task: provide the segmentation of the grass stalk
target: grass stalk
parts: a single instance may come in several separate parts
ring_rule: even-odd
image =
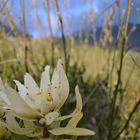
[[[68,70],[68,60],[67,57],[68,59],[67,55],[66,46],[66,42],[65,38],[64,29],[63,22],[61,14],[58,3],[58,0],[55,0],[55,4],[58,18],[61,26],[61,30],[62,40],[63,50],[64,54],[65,66],[66,74]]]
[[[25,71],[28,72],[29,72],[28,65],[28,48],[26,40],[27,40],[26,35],[26,27],[25,14],[25,5],[24,0],[22,0],[21,4],[22,8],[22,17],[23,31],[24,45],[24,49],[25,59],[24,57],[25,61]]]
[[[55,45],[53,33],[51,24],[50,11],[50,4],[49,0],[46,0],[47,12],[47,17],[50,34],[51,42],[51,49],[52,53],[51,58],[52,65],[54,68],[54,63],[55,53],[54,55],[55,51]]]
[[[125,25],[123,35],[121,49],[120,63],[119,68],[118,74],[118,78],[115,90],[114,91],[114,96],[112,100],[111,114],[110,118],[111,117],[110,125],[109,127],[108,140],[112,140],[112,134],[113,136],[112,132],[114,119],[115,116],[114,115],[116,111],[115,110],[115,106],[118,94],[119,88],[121,85],[122,84],[121,79],[123,65],[124,55],[126,42],[127,34],[128,25],[129,19],[131,8],[131,0],[128,0],[127,5],[127,12]]]

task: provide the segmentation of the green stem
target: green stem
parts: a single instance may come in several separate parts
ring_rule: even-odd
[[[62,42],[64,54],[65,66],[66,72],[67,74],[68,68],[68,62],[67,55],[66,46],[66,42],[64,32],[63,22],[62,18],[59,7],[58,2],[58,0],[55,0],[55,4],[57,12],[57,14],[61,27],[62,38]]]
[[[43,138],[48,138],[49,137],[49,133],[47,127],[44,127],[43,132]]]
[[[118,74],[118,78],[116,87],[114,92],[114,96],[112,102],[111,118],[109,129],[108,140],[112,140],[112,134],[113,126],[114,118],[115,110],[115,106],[117,98],[119,88],[121,84],[121,78],[123,65],[124,55],[125,48],[126,42],[127,32],[129,19],[131,8],[131,0],[128,0],[127,6],[127,10],[126,21],[124,30],[123,34],[122,43],[121,53],[120,60],[120,64]]]

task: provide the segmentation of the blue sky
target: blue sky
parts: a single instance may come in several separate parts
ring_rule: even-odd
[[[105,0],[58,0],[63,19],[64,25],[65,34],[70,34],[77,31],[81,28],[85,27],[89,25],[91,9],[91,7],[94,11],[95,26],[101,26],[103,22],[104,16],[103,17],[104,13],[103,14],[104,8],[104,2]],[[25,0],[25,8],[26,22],[26,26],[28,33],[32,35],[33,37],[37,37],[48,36],[49,34],[47,18],[46,9],[45,0]],[[21,29],[22,28],[21,23],[22,12],[21,11],[21,0],[9,0],[8,4],[11,14],[14,18],[16,24],[19,29]],[[53,0],[50,0],[50,4],[51,10],[50,12],[51,16],[51,22],[53,30],[54,35],[59,35],[60,33],[59,23],[56,14],[56,10],[54,6]],[[130,18],[130,22],[133,23],[135,22],[140,23],[140,11],[139,12],[139,16],[137,17],[136,11],[138,8],[140,9],[140,0],[132,0],[132,12]],[[123,9],[125,9],[127,2],[127,0],[120,0],[120,5],[121,13]],[[107,7],[108,7],[116,0],[106,0],[106,8]],[[118,9],[117,9],[115,17],[114,24],[118,24]]]

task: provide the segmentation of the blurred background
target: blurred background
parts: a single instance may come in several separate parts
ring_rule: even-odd
[[[39,82],[41,73],[46,65],[48,64],[52,66],[51,73],[59,57],[63,60],[65,69],[70,83],[70,95],[63,109],[61,110],[63,114],[67,114],[71,112],[75,105],[75,85],[79,85],[83,101],[83,110],[84,116],[78,125],[84,127],[89,128],[95,131],[97,135],[90,137],[78,138],[82,140],[140,140],[140,0],[59,0],[0,0],[0,77],[6,82],[14,87],[13,78],[23,82],[24,73],[29,71],[39,84]]]

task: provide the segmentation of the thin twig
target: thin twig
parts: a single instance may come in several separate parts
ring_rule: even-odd
[[[135,65],[140,69],[140,65],[138,65],[135,59],[131,56],[131,58]]]
[[[91,98],[94,92],[95,93],[96,92],[99,86],[97,84],[92,90],[90,93],[90,95],[89,93],[85,100],[83,104],[83,109],[85,107]]]
[[[103,13],[107,12],[109,10],[116,4],[118,4],[118,0],[115,1],[103,10],[99,13],[95,19],[95,24],[101,17],[102,15],[103,17]]]
[[[2,65],[8,63],[18,62],[20,60],[14,59],[7,59],[9,60],[0,61],[0,65]]]
[[[23,31],[24,41],[24,45],[25,59],[25,71],[28,72],[29,71],[28,68],[28,47],[26,41],[26,27],[25,14],[25,5],[24,0],[22,0],[22,13],[23,27]]]
[[[51,58],[53,68],[54,66],[54,53],[55,49],[54,51],[55,47],[54,44],[55,46],[54,39],[51,23],[50,12],[50,5],[49,0],[46,0],[46,5],[47,9],[46,7],[47,11],[47,15],[49,30],[50,31],[51,43],[52,55]]]
[[[115,106],[117,98],[119,87],[121,83],[121,78],[123,65],[124,55],[125,48],[126,42],[127,32],[129,19],[131,8],[131,0],[128,0],[127,7],[127,12],[125,26],[123,34],[122,43],[121,51],[120,62],[118,74],[118,78],[116,86],[114,93],[114,96],[112,102],[111,117],[111,119],[109,127],[108,140],[111,140],[112,138],[112,131],[114,119],[115,110]]]
[[[0,15],[7,4],[9,2],[7,1],[9,0],[6,0],[3,5],[0,9]]]
[[[66,74],[68,70],[68,62],[67,55],[66,46],[66,42],[64,32],[63,22],[62,18],[59,7],[58,2],[58,0],[55,0],[55,4],[58,18],[61,26],[62,40],[63,44],[62,42],[64,54],[65,64]]]

